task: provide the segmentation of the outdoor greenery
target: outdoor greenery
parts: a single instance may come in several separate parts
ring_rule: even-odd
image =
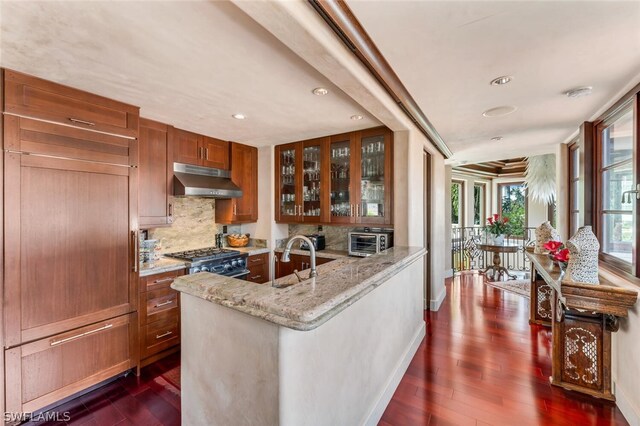
[[[480,216],[483,215],[482,201],[482,197],[483,187],[479,185],[475,185],[474,188],[474,225],[482,225],[484,218]]]
[[[510,234],[514,236],[520,236],[524,235],[524,230],[526,226],[526,210],[525,189],[523,184],[502,186],[501,208],[502,216],[509,218],[510,230]]]
[[[461,193],[460,195],[461,184],[453,182],[451,186],[451,223],[455,225],[460,225],[460,199]]]

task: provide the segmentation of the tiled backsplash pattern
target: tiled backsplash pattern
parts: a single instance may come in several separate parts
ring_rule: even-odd
[[[326,249],[331,250],[348,251],[348,233],[357,228],[353,227],[333,226],[323,225],[323,230],[319,232],[317,225],[305,225],[291,224],[288,226],[289,236],[300,234],[307,235],[316,233],[325,235]],[[284,246],[287,240],[279,240],[277,246],[279,247]]]
[[[215,245],[215,233],[222,233],[222,225],[215,224],[215,200],[210,198],[192,197],[174,197],[173,201],[174,221],[170,227],[149,229],[149,239],[161,240],[162,246],[160,252],[165,253],[207,247]],[[239,225],[229,225],[226,233],[240,233],[241,229]]]

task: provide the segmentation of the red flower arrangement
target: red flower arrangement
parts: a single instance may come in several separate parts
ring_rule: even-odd
[[[495,214],[487,219],[488,223],[487,229],[491,234],[496,236],[509,233],[509,224],[508,226],[509,218],[507,217],[501,217],[497,214]]]
[[[565,247],[563,243],[559,241],[550,241],[545,243],[543,247],[549,251],[549,256],[554,260],[560,263],[566,264],[568,262],[570,255],[569,249]]]

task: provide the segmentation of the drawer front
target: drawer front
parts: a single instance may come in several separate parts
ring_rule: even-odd
[[[163,319],[179,315],[179,293],[171,288],[163,288],[147,292],[143,296],[144,301],[141,304],[140,316],[141,324],[146,324]]]
[[[139,113],[139,108],[86,92],[16,72],[8,70],[5,73],[5,111],[13,114],[41,119],[81,128],[133,137],[137,137]]]
[[[170,348],[180,343],[180,332],[179,317],[175,317],[147,324],[142,330],[141,343],[142,341],[141,354],[141,360]]]
[[[133,342],[134,331],[137,327],[135,314],[127,314],[27,344],[5,351],[6,373],[6,411],[11,412],[29,412],[34,411],[134,367],[134,360],[137,356]]]
[[[264,264],[268,264],[269,255],[268,253],[264,253],[262,254],[249,256],[247,259],[247,265],[248,269],[250,269],[254,266],[262,265]]]
[[[267,263],[263,263],[259,265],[250,265],[248,269],[250,272],[246,280],[251,282],[258,283],[264,283],[269,281],[269,269]]]
[[[176,277],[181,276],[185,274],[185,269],[173,271],[163,273],[146,276],[140,278],[140,292],[151,291],[164,288],[170,288],[170,286],[173,282]]]

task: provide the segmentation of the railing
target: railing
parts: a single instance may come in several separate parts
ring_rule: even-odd
[[[452,230],[452,264],[454,272],[473,270],[483,270],[493,263],[493,253],[487,252],[478,248],[478,244],[484,242],[486,238],[486,231],[484,227],[454,227]],[[531,271],[530,263],[525,254],[526,247],[534,244],[535,238],[534,228],[525,228],[523,234],[519,236],[511,236],[505,237],[505,244],[514,244],[519,246],[517,252],[513,253],[501,253],[501,264],[511,271]]]

